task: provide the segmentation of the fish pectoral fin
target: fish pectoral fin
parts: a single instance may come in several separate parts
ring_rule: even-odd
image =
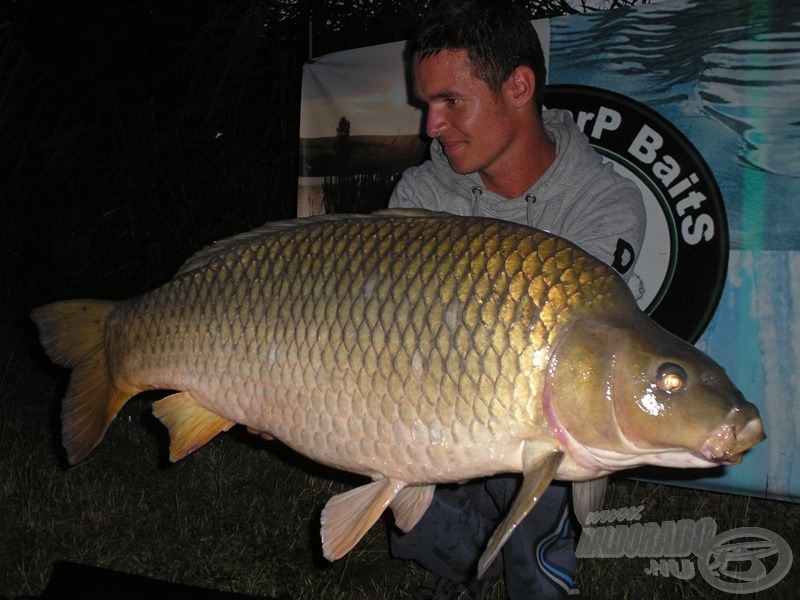
[[[332,497],[323,508],[321,516],[321,532],[323,555],[330,561],[340,558],[352,549],[377,520],[405,485],[405,482],[389,478],[385,478]]]
[[[423,485],[419,486],[409,486],[402,489],[397,495],[390,505],[394,515],[396,526],[404,532],[408,532],[417,524],[429,507],[433,499],[435,485]]]
[[[188,392],[178,392],[153,403],[153,414],[168,428],[170,439],[170,461],[176,462],[204,445],[219,433],[230,429],[235,423],[210,411],[204,407]]]
[[[511,535],[517,526],[532,509],[552,480],[555,475],[564,455],[563,451],[553,448],[543,452],[540,445],[527,444],[523,450],[523,481],[509,512],[490,539],[486,549],[478,562],[478,578],[482,577],[486,570],[500,551],[503,545]]]
[[[581,526],[585,526],[589,513],[601,510],[608,481],[608,477],[602,477],[591,481],[573,482],[572,486],[573,504],[575,514]]]

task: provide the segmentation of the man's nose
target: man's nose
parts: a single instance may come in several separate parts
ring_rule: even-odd
[[[445,131],[449,128],[449,124],[444,116],[442,111],[436,107],[430,108],[429,106],[426,118],[426,134],[431,138],[435,138]]]

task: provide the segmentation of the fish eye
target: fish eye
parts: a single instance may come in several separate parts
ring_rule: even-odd
[[[657,374],[657,387],[661,390],[668,393],[676,392],[682,389],[687,379],[687,372],[680,366],[673,363],[664,363],[659,368]]]

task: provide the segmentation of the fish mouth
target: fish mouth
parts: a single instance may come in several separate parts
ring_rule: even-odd
[[[743,452],[766,438],[760,417],[753,417],[737,432],[737,423],[724,422],[716,428],[700,448],[700,455],[710,462],[727,465],[737,464],[741,462]]]

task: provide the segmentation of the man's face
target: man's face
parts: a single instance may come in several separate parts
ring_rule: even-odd
[[[438,138],[453,170],[463,174],[477,172],[490,175],[503,168],[502,161],[508,148],[514,140],[516,127],[511,108],[504,102],[502,94],[493,92],[487,83],[473,75],[470,61],[466,52],[462,50],[443,50],[436,55],[414,62],[414,88],[416,96],[427,106],[426,133],[432,138]]]

